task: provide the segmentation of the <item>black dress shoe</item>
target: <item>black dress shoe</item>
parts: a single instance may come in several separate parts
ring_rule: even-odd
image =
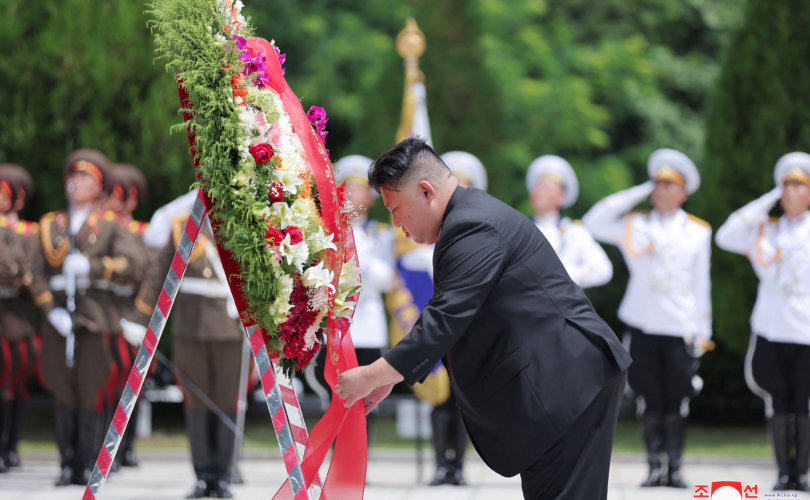
[[[228,483],[224,480],[218,480],[212,488],[211,493],[212,498],[233,498],[232,494],[228,488]]]
[[[81,471],[74,471],[71,477],[71,483],[69,484],[84,486],[88,485],[92,471],[91,469],[85,469]]]
[[[468,484],[463,476],[463,471],[460,469],[456,469],[451,473],[446,476],[448,484],[459,486],[467,486]]]
[[[4,473],[8,471],[10,469],[9,468],[2,456],[0,456],[0,473]]]
[[[127,450],[123,455],[121,459],[121,466],[128,467],[136,467],[140,464],[135,454],[134,450]]]
[[[199,480],[195,483],[194,490],[185,498],[190,499],[205,498],[210,496],[210,491],[209,484],[202,480]]]
[[[6,461],[6,465],[9,467],[18,467],[22,464],[21,463],[18,453],[15,451],[9,451],[8,456]]]
[[[451,471],[447,468],[443,466],[439,466],[436,470],[434,478],[430,481],[429,486],[436,486],[444,484],[453,484],[450,481]]]
[[[658,467],[652,467],[649,472],[648,476],[645,480],[641,485],[643,487],[656,487],[665,485],[666,480],[662,468]]]
[[[687,488],[686,484],[683,482],[679,471],[675,470],[668,474],[667,480],[665,485],[674,488]]]
[[[58,487],[61,486],[66,486],[71,484],[72,472],[72,467],[62,467],[60,474],[54,483],[54,485]]]
[[[772,488],[772,490],[777,491],[783,491],[790,490],[792,485],[790,479],[789,475],[780,475],[777,480],[777,481]]]

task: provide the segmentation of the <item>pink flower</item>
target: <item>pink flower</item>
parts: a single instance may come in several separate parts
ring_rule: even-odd
[[[310,122],[315,126],[316,130],[324,144],[328,133],[325,128],[328,120],[326,112],[322,107],[312,106],[307,113],[307,116]]]
[[[268,187],[268,195],[272,203],[284,201],[284,197],[283,184],[279,181],[273,181]]]
[[[256,114],[254,121],[254,127],[258,130],[260,134],[264,135],[269,128],[269,125],[264,114],[260,112]]]
[[[303,236],[300,230],[295,226],[291,226],[284,230],[284,234],[285,236],[289,235],[291,244],[294,245],[299,243],[303,240]]]
[[[266,163],[272,159],[274,154],[272,148],[269,144],[265,143],[258,143],[250,146],[249,151],[258,165]]]

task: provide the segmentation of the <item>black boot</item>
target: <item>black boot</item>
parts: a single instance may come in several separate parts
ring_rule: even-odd
[[[435,475],[428,485],[432,486],[436,486],[448,483],[452,480],[452,473],[449,462],[447,459],[447,449],[449,438],[449,421],[447,409],[443,406],[437,406],[431,411],[432,439],[435,453],[436,467]]]
[[[212,426],[215,433],[214,439],[215,447],[216,467],[216,482],[214,488],[214,496],[217,498],[232,498],[233,496],[228,487],[230,481],[233,462],[235,439],[235,434],[218,416],[211,414],[210,416],[214,421]],[[235,413],[225,414],[232,422],[235,421]]]
[[[681,415],[676,413],[664,415],[665,446],[667,453],[668,460],[666,485],[670,487],[679,488],[686,488],[686,484],[683,482],[680,471],[681,461],[682,454],[685,442],[685,422]]]
[[[642,487],[651,487],[662,486],[665,482],[665,478],[661,460],[661,453],[663,446],[663,434],[662,421],[660,415],[645,413],[642,419],[642,427],[644,444],[647,452],[647,459],[649,467],[648,477],[641,484]]]
[[[121,446],[116,456],[116,461],[120,462],[120,466],[129,467],[136,467],[139,465],[137,457],[134,450],[134,444],[137,425],[138,413],[138,409],[139,405],[136,403],[131,414],[129,422],[122,438]]]
[[[0,473],[8,472],[9,466],[7,462],[8,454],[8,449],[6,436],[8,432],[8,428],[10,421],[10,410],[11,404],[7,401],[0,400]]]
[[[796,447],[795,472],[796,482],[795,489],[799,491],[810,491],[810,486],[808,483],[808,468],[810,465],[810,415],[806,414],[797,414],[795,417],[795,443]]]
[[[463,474],[464,462],[464,458],[468,442],[468,437],[466,428],[463,421],[463,417],[458,409],[454,408],[450,427],[450,434],[452,435],[454,448],[454,456],[452,462],[452,476],[449,483],[458,486],[465,486],[468,484],[465,479]]]
[[[208,412],[187,411],[186,416],[186,427],[189,440],[193,468],[197,479],[193,490],[186,498],[192,499],[209,497],[215,484],[212,438],[209,427]]]
[[[772,489],[775,491],[781,491],[788,490],[791,486],[790,476],[791,472],[790,447],[791,442],[790,437],[791,432],[789,428],[789,416],[786,414],[775,414],[772,418],[771,424],[774,450],[778,469],[778,478]]]
[[[60,474],[55,482],[55,486],[70,486],[76,459],[76,437],[77,418],[76,413],[68,411],[58,410],[54,414],[56,440],[60,458]]]
[[[88,484],[104,438],[101,434],[103,431],[105,418],[104,414],[93,411],[81,411],[78,416],[77,449],[77,461],[72,480],[72,484],[81,485],[86,485]]]
[[[9,467],[18,467],[22,464],[19,457],[18,446],[22,430],[23,414],[25,403],[18,397],[15,398],[11,405],[9,431],[7,445],[7,458],[6,462]]]

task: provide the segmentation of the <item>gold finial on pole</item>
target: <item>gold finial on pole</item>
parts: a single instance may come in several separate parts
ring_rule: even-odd
[[[426,39],[413,17],[409,17],[402,31],[397,35],[396,44],[397,51],[404,61],[405,71],[403,105],[400,124],[396,137],[396,143],[410,136],[413,122],[413,116],[416,103],[416,99],[411,92],[412,85],[416,82],[424,82],[424,77],[419,67],[419,59],[426,49]]]

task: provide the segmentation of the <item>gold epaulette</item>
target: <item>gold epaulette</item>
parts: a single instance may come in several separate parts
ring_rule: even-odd
[[[116,211],[108,210],[101,209],[99,210],[100,214],[100,218],[108,222],[113,222],[119,220],[119,215]]]
[[[573,218],[572,223],[579,225],[583,225],[582,221],[579,219],[574,219]]]
[[[3,215],[0,215],[0,228],[4,228],[8,227],[9,223],[9,221],[7,217]]]
[[[182,237],[185,224],[190,214],[180,214],[172,218],[172,233],[175,246],[178,246]],[[204,253],[206,246],[211,242],[208,238],[200,234],[189,258],[188,262],[190,263],[195,261]]]
[[[133,220],[128,224],[128,229],[131,233],[139,235],[143,235],[149,224],[145,222]]]
[[[41,245],[47,261],[53,267],[60,267],[69,250],[70,243],[68,237],[63,237],[55,247],[51,233],[52,224],[59,215],[64,215],[60,212],[48,212],[41,217],[39,227],[40,227]]]
[[[39,234],[39,225],[35,222],[23,220],[19,220],[15,227],[15,232],[19,234],[24,235]]]
[[[698,223],[706,227],[711,228],[711,225],[706,221],[696,216],[687,213],[688,218],[693,221]]]
[[[648,216],[650,213],[650,211],[648,210],[630,210],[627,215],[631,215],[636,214]]]
[[[778,222],[779,218],[777,217],[769,217],[768,220],[769,223],[774,223]]]

